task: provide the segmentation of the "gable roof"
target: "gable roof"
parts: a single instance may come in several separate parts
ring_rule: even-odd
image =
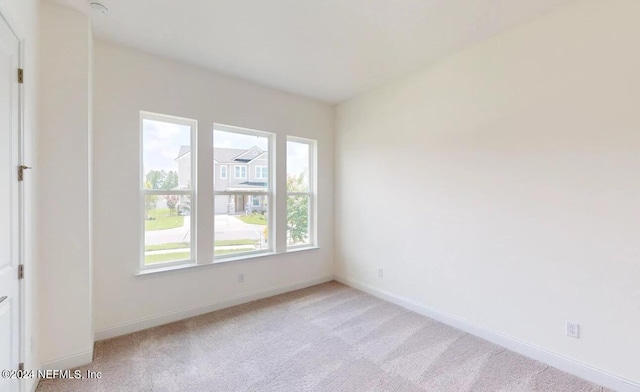
[[[220,148],[214,148],[214,160],[219,163],[224,163],[233,162],[235,157],[236,158],[248,150],[242,149]]]
[[[190,152],[190,146],[185,145],[181,145],[179,150],[178,155],[175,159],[176,160],[188,153]]]
[[[263,155],[263,151],[255,146],[248,149],[219,148],[214,148],[214,160],[219,163],[232,163],[237,162],[246,163],[254,159]],[[181,145],[178,155],[175,159],[177,160],[190,152],[190,146],[185,145]],[[255,149],[259,152],[250,159],[246,159],[241,156],[250,151]]]
[[[261,149],[256,146],[246,150],[234,158],[234,161],[247,162],[249,162],[255,159],[263,153]]]

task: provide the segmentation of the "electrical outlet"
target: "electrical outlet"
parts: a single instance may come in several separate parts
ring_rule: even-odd
[[[383,277],[383,270],[384,269],[380,268],[378,270],[378,277],[381,278]]]
[[[244,281],[244,277],[245,279],[244,273],[239,273],[238,276],[238,281],[239,283],[243,283]]]
[[[579,339],[580,333],[580,325],[576,323],[568,321],[566,323],[566,335],[574,338]]]

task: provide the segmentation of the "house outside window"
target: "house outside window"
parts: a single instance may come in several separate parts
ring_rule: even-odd
[[[253,207],[260,207],[260,196],[253,196],[252,199],[252,203]]]
[[[220,168],[220,178],[223,179],[227,179],[227,170],[228,166],[226,165],[221,165]]]
[[[234,178],[237,179],[246,179],[247,175],[247,167],[245,166],[240,166],[236,165],[235,167],[234,165]]]
[[[214,161],[216,165],[228,165],[233,168],[234,178],[214,184],[214,209],[215,213],[214,228],[215,243],[214,248],[214,259],[223,260],[228,258],[270,251],[274,249],[273,240],[268,234],[273,221],[270,206],[272,198],[272,185],[268,177],[274,135],[270,133],[225,125],[215,124],[213,133],[214,149]]]
[[[267,179],[268,177],[268,168],[264,166],[256,166],[255,169],[255,178],[258,179]]]

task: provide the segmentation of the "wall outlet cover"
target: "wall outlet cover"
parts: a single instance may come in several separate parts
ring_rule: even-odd
[[[567,320],[566,325],[566,335],[570,337],[572,337],[578,339],[580,335],[580,325],[576,323]]]

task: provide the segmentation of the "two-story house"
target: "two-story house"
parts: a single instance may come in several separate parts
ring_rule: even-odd
[[[255,146],[248,149],[214,148],[214,190],[219,191],[234,191],[263,190],[267,189],[269,177],[268,166],[268,153]],[[265,196],[239,195],[215,195],[215,214],[233,214],[243,212],[266,211],[267,203]],[[188,186],[191,161],[190,146],[181,146],[179,154],[177,158],[179,189]]]

